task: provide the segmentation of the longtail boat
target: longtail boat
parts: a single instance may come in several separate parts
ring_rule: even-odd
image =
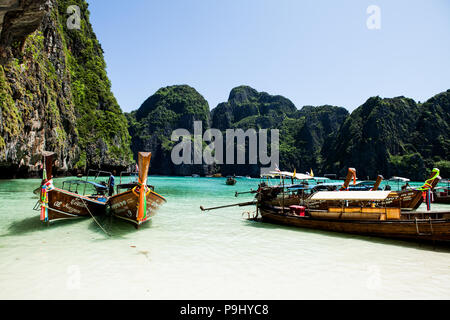
[[[439,169],[434,168],[429,179],[425,181],[424,185],[420,188],[400,191],[390,191],[388,199],[383,203],[388,207],[399,207],[403,210],[415,210],[422,204],[425,197],[425,193],[429,190],[433,190],[437,185],[441,179]],[[319,185],[316,187],[311,189],[308,197],[308,193],[302,193],[301,196],[288,192],[286,193],[283,186],[279,186],[278,189],[270,187],[266,188],[260,188],[260,192],[267,194],[266,199],[272,197],[272,201],[276,202],[280,202],[280,193],[284,193],[283,200],[286,203],[301,205],[306,206],[311,209],[324,210],[337,205],[336,201],[331,199],[327,200],[321,200],[312,197],[315,192],[324,186]],[[356,177],[356,171],[354,168],[350,168],[344,183],[339,190],[339,192],[357,190]],[[373,190],[378,190],[383,177],[379,175],[372,189]],[[291,190],[296,189],[291,186],[286,189]],[[351,198],[349,201],[349,205],[353,205]],[[349,185],[353,179],[353,187]]]
[[[434,195],[433,193],[435,203],[444,204],[450,204],[450,180],[446,180],[448,181],[444,181],[448,184],[445,186],[439,186],[434,189]]]
[[[400,239],[443,242],[450,242],[450,209],[446,212],[432,211],[420,212],[404,211],[399,207],[386,206],[390,195],[390,191],[344,191],[342,192],[318,192],[312,196],[315,200],[332,201],[340,204],[323,210],[319,210],[296,206],[284,207],[267,205],[262,199],[257,202],[257,211],[263,221],[306,228],[355,234]],[[349,199],[360,205],[347,206]],[[377,206],[370,205],[372,201],[377,201]]]
[[[401,198],[390,190],[382,191],[375,190],[375,185],[372,191],[345,191],[327,191],[314,192],[303,205],[300,197],[290,190],[290,186],[278,186],[270,187],[266,185],[260,185],[259,191],[252,191],[248,193],[256,193],[255,201],[213,208],[200,207],[203,212],[227,207],[256,205],[256,215],[253,219],[274,223],[306,228],[355,234],[400,239],[446,242],[450,241],[450,211],[431,211],[430,205],[431,199],[431,191],[440,179],[438,169],[434,169],[431,178],[427,180],[423,187],[412,191],[420,193],[421,201],[424,192],[429,211],[422,212],[403,209]],[[309,203],[327,203],[323,208],[310,207]],[[381,175],[377,181],[381,184]],[[344,187],[348,187],[347,178]],[[352,172],[351,179],[356,178]]]
[[[144,223],[149,221],[151,217],[155,215],[160,206],[166,202],[166,199],[152,190],[152,187],[147,185],[148,172],[150,167],[151,153],[139,152],[138,155],[138,181],[128,184],[121,185],[126,191],[116,194],[109,198],[108,205],[111,215],[120,219],[133,223],[138,228]]]
[[[63,188],[56,188],[53,183],[53,171],[54,153],[50,152],[44,152],[43,173],[43,177],[40,189],[40,199],[34,209],[40,211],[40,217],[41,221],[48,223],[63,219],[69,219],[85,217],[89,217],[105,213],[107,198],[105,194],[107,187],[103,185],[80,180],[68,181],[64,182]],[[70,190],[73,185],[77,187],[80,185],[89,185],[94,187],[96,192],[90,195],[78,194],[78,190]],[[69,185],[69,190],[64,189],[64,185]]]

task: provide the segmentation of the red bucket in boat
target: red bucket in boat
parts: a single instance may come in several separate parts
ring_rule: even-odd
[[[305,212],[306,208],[302,206],[296,205],[292,205],[294,206],[290,206],[290,212],[296,215],[303,217],[305,216]]]

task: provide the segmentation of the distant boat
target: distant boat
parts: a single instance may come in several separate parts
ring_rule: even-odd
[[[439,175],[439,169],[434,169],[430,177],[421,188],[399,191],[391,191],[384,204],[387,207],[399,207],[403,210],[416,210],[423,202],[423,193],[427,191],[428,189],[433,190],[437,185],[441,179]],[[306,199],[307,206],[311,209],[322,210],[326,210],[331,207],[339,205],[339,201],[332,201],[334,200],[324,201],[310,197],[310,199]],[[348,184],[352,169],[349,169],[349,174],[341,191],[347,190],[353,192],[351,187]],[[357,205],[359,200],[352,200],[351,197],[348,201],[348,205]],[[381,182],[382,175],[379,178],[373,189],[376,190]],[[354,184],[353,189],[356,184],[356,180],[354,176]]]
[[[197,178],[201,176],[197,174],[193,174],[192,176],[193,178]]]
[[[236,180],[234,177],[229,176],[228,178],[227,176],[226,184],[229,185],[235,185],[237,181]]]
[[[396,176],[392,177],[386,181],[397,182],[410,182],[411,180],[407,178],[399,177]]]
[[[275,206],[280,206],[280,198],[283,198],[283,206],[296,205],[301,205],[314,210],[328,210],[329,207],[339,206],[341,202],[331,200],[325,201],[311,197],[316,193],[320,191],[335,191],[335,190],[356,192],[361,191],[377,191],[383,179],[380,174],[374,184],[363,181],[358,184],[356,177],[356,169],[350,168],[343,184],[337,183],[323,183],[315,185],[304,182],[297,184],[285,184],[285,181],[293,181],[294,174],[289,172],[273,172],[265,176],[280,177],[284,183],[274,186],[269,186],[269,181],[260,188],[258,192],[263,195],[266,203],[270,201]],[[424,202],[424,194],[428,189],[432,190],[436,187],[440,180],[439,169],[433,169],[431,176],[422,187],[414,189],[399,191],[390,191],[389,196],[383,204],[387,207],[399,207],[403,210],[414,211]],[[300,180],[310,181],[316,179],[307,175],[302,175],[296,174],[296,178]],[[361,201],[349,198],[347,202],[348,206],[357,205]],[[351,185],[352,179],[354,184]]]

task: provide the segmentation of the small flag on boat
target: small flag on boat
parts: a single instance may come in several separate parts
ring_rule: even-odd
[[[293,179],[294,178],[295,180],[296,176],[296,169],[294,169]]]
[[[313,177],[314,177],[314,174],[312,169],[311,167],[311,171],[310,176]]]

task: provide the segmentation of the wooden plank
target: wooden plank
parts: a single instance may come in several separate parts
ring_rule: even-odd
[[[344,212],[347,213],[359,213],[361,212],[361,208],[360,207],[354,208],[346,208],[348,207],[344,208]]]
[[[399,208],[386,208],[386,213],[388,221],[389,220],[400,220],[401,213],[401,209]]]

